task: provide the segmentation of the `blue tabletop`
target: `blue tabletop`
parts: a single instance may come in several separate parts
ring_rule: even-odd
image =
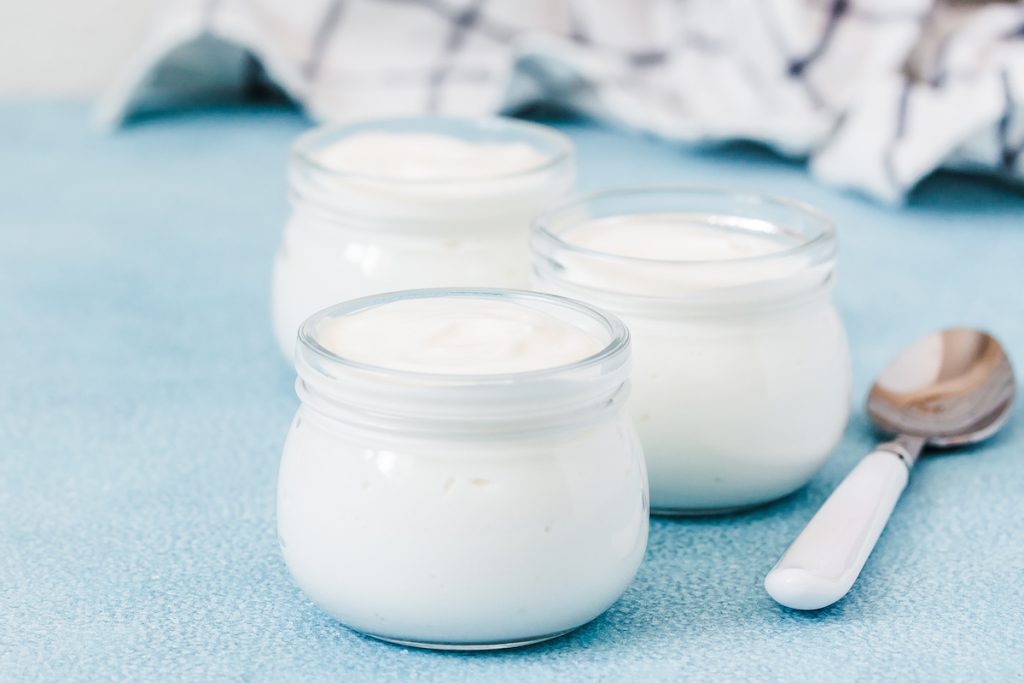
[[[1024,666],[1024,441],[1019,406],[1007,430],[982,448],[923,460],[859,582],[844,601],[814,614],[779,608],[762,589],[763,576],[833,488],[873,442],[860,405],[872,377],[899,347],[936,327],[963,323],[993,330],[1024,369],[1024,194],[977,179],[945,176],[928,180],[904,209],[886,208],[813,184],[798,164],[743,145],[695,151],[569,120],[558,123],[579,145],[580,187],[673,182],[755,189],[798,197],[833,215],[841,231],[838,300],[852,342],[858,409],[836,454],[809,486],[780,503],[744,515],[683,521],[653,520],[647,559],[626,595],[601,618],[567,637],[520,651],[464,655],[411,650],[359,637],[320,612],[291,583],[275,540],[275,477],[282,442],[297,401],[269,330],[269,269],[287,211],[284,173],[287,145],[309,122],[287,109],[227,109],[171,114],[140,122],[109,137],[89,129],[86,108],[72,105],[5,105],[0,117],[0,680],[91,680],[110,678],[174,680],[501,680],[826,679],[1019,680]]]

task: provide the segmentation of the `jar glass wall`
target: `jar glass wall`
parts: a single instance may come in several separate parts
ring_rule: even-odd
[[[611,190],[581,197],[547,213],[535,222],[531,240],[533,273],[538,288],[581,299],[619,315],[630,328],[634,349],[633,389],[629,404],[644,446],[650,479],[652,511],[671,514],[702,514],[747,508],[782,497],[808,482],[840,439],[850,408],[850,360],[844,329],[831,299],[836,249],[834,228],[824,216],[805,205],[763,195],[680,188]]]
[[[624,408],[629,368],[629,337],[622,323],[585,305],[545,294],[491,290],[425,290],[377,296],[329,308],[303,324],[296,359],[300,405],[286,442],[279,475],[278,520],[281,549],[295,581],[320,607],[349,627],[382,639],[426,647],[476,649],[515,646],[553,637],[590,621],[610,606],[629,585],[645,553],[648,524],[646,476],[639,440]],[[325,329],[335,320],[410,297],[470,297],[486,301],[510,301],[553,315],[599,339],[599,352],[572,364],[514,374],[440,375],[370,366],[337,356],[322,345]]]
[[[467,286],[522,288],[528,286],[528,232],[530,219],[565,196],[574,184],[575,164],[572,144],[565,136],[545,126],[508,119],[409,118],[320,127],[300,137],[294,144],[288,170],[292,211],[275,260],[272,288],[272,310],[276,337],[287,358],[291,359],[298,327],[307,316],[333,303],[377,293],[422,287]]]

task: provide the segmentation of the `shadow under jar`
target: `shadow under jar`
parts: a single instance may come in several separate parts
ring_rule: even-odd
[[[646,550],[649,512],[644,464],[639,440],[624,408],[628,386],[629,336],[622,322],[578,302],[539,293],[473,289],[408,291],[365,298],[326,309],[303,323],[296,356],[297,390],[302,402],[285,443],[278,483],[278,528],[281,550],[296,584],[322,609],[356,631],[401,644],[440,649],[494,649],[528,644],[560,635],[597,617],[619,598],[633,578]]]
[[[840,439],[849,415],[851,386],[850,358],[844,329],[831,299],[835,270],[836,242],[833,224],[816,210],[789,200],[756,194],[679,188],[613,190],[580,197],[545,214],[534,223],[531,239],[533,274],[537,288],[577,298],[617,314],[629,326],[634,352],[630,409],[641,437],[649,471],[652,513],[705,514],[740,510],[781,498],[805,484],[817,472]]]
[[[410,118],[320,127],[299,137],[293,146],[289,167],[291,215],[275,260],[272,288],[272,310],[275,333],[283,353],[291,361],[298,327],[307,316],[331,304],[377,293],[424,287],[468,286],[525,288],[529,282],[527,245],[530,220],[571,192],[575,177],[574,151],[570,139],[546,126],[508,119]]]

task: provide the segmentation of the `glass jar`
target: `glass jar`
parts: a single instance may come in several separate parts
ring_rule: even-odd
[[[652,512],[670,514],[705,514],[743,509],[777,499],[801,487],[818,471],[842,435],[850,410],[851,374],[846,334],[830,297],[835,275],[836,239],[832,223],[816,210],[798,203],[763,195],[709,190],[657,189],[615,190],[583,196],[549,212],[534,223],[531,242],[534,279],[538,288],[577,298],[619,315],[630,329],[634,352],[630,407],[644,446],[650,480]],[[614,245],[614,249],[594,247],[594,241]]]
[[[296,139],[288,166],[292,212],[275,260],[272,287],[272,311],[275,334],[286,357],[291,361],[298,327],[312,313],[337,302],[382,292],[424,287],[465,286],[525,288],[529,283],[527,245],[530,219],[569,193],[575,178],[574,150],[569,138],[545,126],[508,119],[409,118],[320,127]],[[416,159],[401,136],[428,136],[427,145],[454,140],[469,146]],[[359,157],[341,163],[329,153],[339,145],[366,139],[374,135],[374,142],[362,146]],[[531,150],[530,157],[505,168],[493,165],[494,149]],[[374,159],[375,147],[384,159]]]
[[[488,649],[522,645],[560,635],[597,617],[623,593],[641,562],[647,542],[649,509],[642,450],[624,407],[628,387],[629,335],[621,322],[586,305],[546,294],[500,290],[418,290],[370,297],[321,310],[301,326],[296,356],[297,390],[301,404],[285,443],[278,484],[278,526],[281,551],[296,582],[316,604],[347,626],[377,638],[414,646],[449,649]],[[323,346],[332,322],[388,303],[424,297],[474,297],[484,301],[513,301],[567,322],[593,336],[597,353],[570,364],[512,374],[432,374],[363,364],[337,355]]]

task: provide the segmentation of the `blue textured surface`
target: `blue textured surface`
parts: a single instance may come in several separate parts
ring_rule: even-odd
[[[288,141],[308,124],[294,112],[270,109],[209,111],[145,121],[109,138],[88,129],[84,107],[11,104],[0,109],[0,549],[0,679],[331,680],[442,678],[471,680],[578,679],[867,679],[871,678],[1021,680],[1024,658],[1024,441],[1019,408],[1007,432],[983,448],[923,461],[855,590],[841,604],[812,615],[780,609],[761,589],[762,576],[842,476],[872,444],[859,410],[835,456],[810,486],[781,503],[744,516],[690,521],[654,521],[648,557],[631,589],[605,616],[569,637],[521,651],[470,656],[414,651],[358,637],[317,611],[290,582],[274,541],[274,491],[279,450],[295,404],[291,377],[274,349],[268,314],[269,267],[286,213],[284,163]],[[858,404],[875,373],[900,346],[937,326],[958,323],[994,330],[1024,368],[1024,195],[977,180],[941,176],[928,182],[900,212],[814,186],[799,167],[743,146],[695,153],[581,124],[565,123],[579,146],[583,189],[614,183],[677,182],[734,186],[787,194],[816,204],[840,223],[840,278],[837,299],[851,336]]]

